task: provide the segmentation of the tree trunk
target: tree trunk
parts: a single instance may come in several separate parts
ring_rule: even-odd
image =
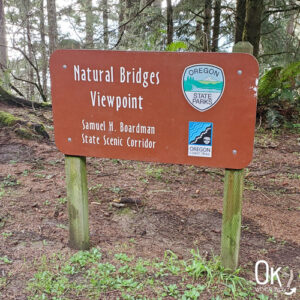
[[[211,35],[210,30],[211,32],[211,16],[212,4],[212,0],[205,0],[205,7],[204,26],[204,52],[210,51]]]
[[[125,6],[126,8],[125,13],[126,21],[130,19],[131,18],[132,10],[132,1],[130,0],[125,0]]]
[[[4,70],[5,68],[6,70],[8,60],[7,53],[7,47],[6,32],[6,28],[5,17],[3,0],[0,0],[0,69]]]
[[[57,30],[57,23],[56,8],[56,4],[55,0],[47,0],[47,4],[48,20],[48,25],[49,45],[49,54],[51,55],[57,47],[57,35],[58,37]]]
[[[203,37],[202,25],[202,21],[199,16],[198,18],[197,16],[196,21],[195,36],[196,44],[197,42],[197,47],[199,50],[199,51],[203,50],[203,39],[202,41]]]
[[[41,51],[41,57],[42,63],[41,61],[42,71],[42,86],[44,95],[47,97],[48,92],[47,85],[47,70],[48,66],[47,61],[48,61],[46,49],[45,30],[45,24],[44,5],[44,0],[40,0],[40,29],[41,45],[40,43]]]
[[[173,41],[173,10],[171,0],[167,0],[167,45],[170,45]]]
[[[104,39],[103,40],[104,44],[104,48],[107,49],[108,49],[109,44],[108,27],[108,5],[107,0],[103,0],[103,26],[104,36],[103,34]]]
[[[13,95],[9,93],[0,86],[0,102],[13,106],[22,107],[30,107],[41,108],[50,110],[52,109],[52,105],[48,103],[43,103],[33,102],[26,99],[20,97],[16,97]]]
[[[242,40],[244,27],[245,25],[246,7],[246,0],[237,0],[236,4],[236,8],[235,27],[235,44]]]
[[[33,48],[31,37],[31,27],[30,8],[30,2],[29,0],[25,0],[23,1],[24,7],[24,15],[26,27],[26,29],[27,51],[29,60],[32,62],[34,61],[34,57]],[[31,83],[30,85],[29,83],[28,88],[27,98],[32,101],[34,97],[34,87]],[[28,79],[30,82],[34,82],[34,71],[32,67],[33,66],[28,65]]]
[[[94,48],[94,26],[93,13],[92,0],[86,0],[81,2],[85,13],[85,35],[86,33],[85,42],[85,48],[90,48],[90,49]]]
[[[243,41],[247,41],[251,43],[253,46],[253,56],[258,57],[259,50],[260,36],[261,22],[262,14],[264,7],[264,5],[263,0],[247,0],[246,5],[246,10],[245,27],[243,33]]]
[[[124,29],[122,25],[124,20],[124,9],[125,11],[124,7],[123,2],[122,0],[119,0],[119,13],[118,26],[119,24],[118,33],[118,39],[120,39],[123,33]]]
[[[221,6],[221,0],[215,0],[214,15],[213,35],[212,44],[212,52],[217,52],[218,50],[218,44],[220,28],[220,24]]]

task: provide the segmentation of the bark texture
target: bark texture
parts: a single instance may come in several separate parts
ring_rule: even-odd
[[[235,27],[235,44],[242,40],[245,23],[246,9],[246,0],[237,0],[236,3],[236,8]]]
[[[215,0],[214,13],[214,22],[213,29],[212,48],[212,52],[217,52],[218,50],[218,45],[220,29],[220,24],[221,6],[221,0]]]
[[[204,49],[203,47],[204,52],[206,52],[210,51],[211,45],[210,47],[211,41],[211,32],[210,34],[211,28],[211,22],[212,14],[211,16],[212,4],[212,0],[205,0],[205,7],[204,26]]]
[[[93,15],[92,0],[86,0],[82,2],[82,4],[85,14],[85,35],[86,33],[85,40],[85,48],[89,48],[90,49],[94,48],[94,24]]]
[[[45,23],[44,4],[44,0],[40,0],[40,10],[39,14],[40,22],[40,35],[41,41],[40,45],[41,49],[41,53],[42,77],[42,85],[44,93],[47,97],[48,92],[47,89],[47,69],[48,65],[47,62],[48,60],[46,48],[45,28]]]
[[[0,86],[0,101],[12,106],[23,107],[30,107],[41,108],[50,110],[52,109],[52,105],[48,103],[33,102],[23,98],[19,97],[17,97],[9,93]]]
[[[173,9],[172,5],[171,0],[167,0],[167,45],[170,45],[173,41]]]
[[[31,28],[30,7],[30,2],[29,0],[25,0],[23,1],[24,9],[24,15],[23,13],[25,23],[26,25],[26,31],[27,49],[28,57],[31,62],[35,61],[34,60],[34,52],[31,37]],[[34,96],[34,85],[32,84],[28,84],[27,87],[28,87],[27,92],[27,98],[31,100],[33,100]],[[27,63],[28,73],[28,81],[30,82],[34,82],[34,72],[33,68],[29,65]]]
[[[49,53],[50,55],[54,52],[57,47],[57,35],[58,37],[57,28],[57,19],[56,8],[56,4],[55,0],[47,0],[48,23],[49,46]]]
[[[247,0],[246,5],[246,11],[245,26],[243,34],[243,41],[247,41],[251,43],[253,46],[253,55],[258,58],[259,49],[260,37],[261,37],[260,33],[261,25],[262,14],[264,7],[264,5],[263,0]]]
[[[0,67],[3,67],[0,69],[5,69],[7,66],[7,60],[8,62],[7,54],[7,50],[6,29],[5,16],[4,9],[4,5],[3,0],[0,0]]]
[[[104,33],[103,40],[105,49],[108,49],[109,43],[108,26],[108,5],[107,0],[103,0],[103,27]]]

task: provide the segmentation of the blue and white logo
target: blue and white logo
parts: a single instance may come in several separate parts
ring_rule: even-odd
[[[211,108],[218,102],[222,95],[224,90],[225,84],[225,78],[223,70],[219,67],[213,65],[205,64],[198,64],[189,66],[185,69],[182,78],[182,86],[184,95],[189,104],[199,111],[203,112]]]
[[[212,157],[212,147],[213,127],[213,123],[209,122],[189,122],[189,133],[188,152],[188,156],[207,157]]]

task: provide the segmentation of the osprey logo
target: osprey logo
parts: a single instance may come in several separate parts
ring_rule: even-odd
[[[182,86],[184,95],[189,104],[199,111],[203,112],[211,108],[218,102],[222,95],[224,90],[225,84],[225,79],[223,70],[219,67],[213,65],[205,64],[198,64],[189,66],[185,69],[182,78]]]

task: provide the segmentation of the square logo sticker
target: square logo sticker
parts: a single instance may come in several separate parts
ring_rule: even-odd
[[[213,123],[209,122],[189,122],[189,129],[188,152],[188,156],[205,157],[212,157],[212,147],[213,127]]]

